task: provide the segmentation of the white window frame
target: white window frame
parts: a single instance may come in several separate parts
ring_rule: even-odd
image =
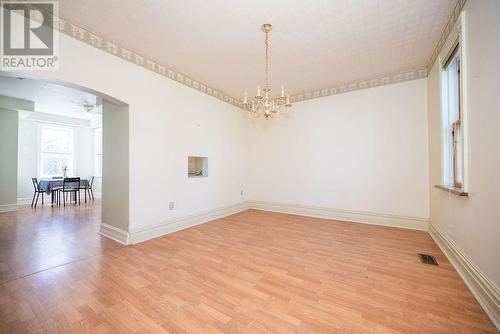
[[[73,127],[68,126],[39,124],[38,127],[38,138],[37,153],[38,175],[39,178],[50,178],[54,176],[63,176],[62,170],[59,175],[48,175],[43,173],[43,154],[52,154],[71,155],[72,162],[69,170],[67,176],[75,175],[76,161],[75,132]],[[62,130],[71,133],[71,144],[72,152],[70,153],[60,152],[62,153],[52,152],[42,152],[42,135],[44,129]]]
[[[468,193],[467,164],[467,110],[466,87],[466,70],[465,72],[466,59],[464,49],[465,42],[463,38],[463,34],[458,34],[457,39],[451,45],[446,56],[441,63],[441,93],[442,125],[441,129],[442,135],[442,185],[446,187],[455,189],[461,192]],[[458,78],[459,92],[458,101],[460,112],[459,120],[451,124],[451,113],[448,93],[449,91],[449,82],[448,66],[456,56],[459,60],[459,73]],[[454,141],[458,129],[460,132],[460,136],[459,151],[456,150],[456,143]],[[457,182],[457,168],[456,159],[459,159],[459,165],[461,172],[461,182]]]
[[[96,127],[98,128],[94,128],[93,134],[94,154],[94,176],[98,177],[102,177],[102,169],[103,165],[102,164],[103,160],[102,143],[102,127]],[[100,143],[97,142],[98,136],[100,137]],[[99,165],[99,160],[100,162],[100,171],[98,167]],[[100,144],[100,149],[98,149],[98,144]]]

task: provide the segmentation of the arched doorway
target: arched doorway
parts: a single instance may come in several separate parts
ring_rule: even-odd
[[[10,131],[4,131],[0,147],[2,152],[8,152],[0,164],[5,177],[0,178],[0,188],[2,192],[0,199],[0,209],[6,208],[7,213],[0,213],[3,229],[2,253],[9,262],[7,271],[0,276],[0,282],[11,280],[67,263],[98,254],[104,248],[114,243],[98,235],[98,233],[121,243],[127,243],[126,237],[129,227],[129,122],[128,105],[110,96],[87,88],[64,82],[46,80],[42,78],[1,72],[0,79],[7,78],[21,82],[4,90],[0,84],[0,115],[3,124]],[[31,80],[54,86],[66,87],[96,96],[101,101],[102,115],[102,176],[101,194],[98,205],[86,211],[81,206],[79,210],[74,210],[69,206],[64,211],[50,205],[50,197],[45,196],[44,206],[39,206],[37,211],[30,209],[30,204],[18,203],[19,195],[18,179],[19,169],[19,152],[24,149],[19,144],[19,119],[22,114],[36,113],[36,97],[31,98],[29,92],[21,92],[23,86]],[[93,236],[81,234],[89,222],[98,222],[96,228],[92,229]],[[84,141],[77,144],[83,147],[93,144]],[[45,124],[54,123],[54,119],[45,119]],[[32,177],[39,176],[32,173]],[[75,225],[69,224],[78,221]],[[39,159],[33,155],[34,160]],[[26,178],[31,182],[31,177]]]

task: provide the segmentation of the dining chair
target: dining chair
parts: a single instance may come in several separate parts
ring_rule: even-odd
[[[59,193],[58,191],[63,187],[58,183],[57,187],[52,184],[50,185],[51,195],[51,205],[53,206],[57,199]],[[65,178],[62,176],[54,176],[53,175],[52,180],[62,181]]]
[[[36,208],[37,203],[39,198],[40,192],[42,195],[42,206],[44,203],[44,190],[40,190],[39,183],[36,177],[34,178],[32,178],[32,182],[34,189],[34,193],[33,198],[30,206]]]
[[[78,197],[78,204],[80,204],[80,177],[73,177],[69,178],[64,178],[62,188],[58,189],[58,202],[60,205],[60,195],[62,192],[63,200],[63,204],[65,207],[66,203],[66,198],[68,194],[72,195],[74,196],[75,204],[76,204]]]
[[[90,176],[88,181],[87,183],[83,185],[81,184],[80,186],[80,190],[84,190],[85,204],[87,201],[87,191],[89,195],[89,200],[94,200],[92,185],[93,187],[94,177],[95,176]]]
[[[96,177],[92,176],[89,179],[88,187],[89,197],[91,197],[92,201],[94,201],[93,187],[94,179]]]

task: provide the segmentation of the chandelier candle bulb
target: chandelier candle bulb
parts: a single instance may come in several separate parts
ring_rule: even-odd
[[[242,103],[247,104],[247,94],[245,91],[244,96],[244,102]]]
[[[283,84],[281,87],[281,97],[285,97],[285,92]]]
[[[261,97],[261,93],[260,86],[259,84],[257,88],[257,93],[256,97]]]

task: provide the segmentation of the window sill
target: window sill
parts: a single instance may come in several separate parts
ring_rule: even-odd
[[[439,185],[435,185],[436,188],[452,193],[456,195],[464,197],[468,197],[469,195],[469,193],[468,192],[464,192],[461,188],[456,188],[451,186]]]

